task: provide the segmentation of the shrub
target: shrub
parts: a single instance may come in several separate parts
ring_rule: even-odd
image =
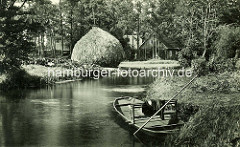
[[[192,60],[191,65],[192,68],[194,72],[195,72],[199,75],[203,75],[208,73],[207,63],[206,59],[202,57],[203,58],[200,58]]]
[[[236,69],[240,70],[240,59],[238,59],[235,65]]]
[[[218,40],[217,38],[215,47],[217,52],[217,56],[223,58],[233,58],[235,57],[238,50],[240,50],[240,27],[236,27],[224,26],[220,28],[218,33],[219,35]]]
[[[191,64],[191,60],[193,59],[193,55],[190,49],[191,48],[184,48],[179,52],[178,59],[178,60],[181,65],[181,66],[186,67],[190,66]]]
[[[221,73],[222,72],[229,71],[229,72],[237,70],[236,69],[236,67],[237,59],[233,58],[226,59],[222,58],[219,58],[217,59],[212,62],[208,62],[208,65],[207,65],[209,69],[213,72]]]
[[[36,76],[32,76],[28,74],[25,70],[16,68],[12,69],[7,73],[7,77],[6,80],[1,83],[0,88],[2,90],[6,90],[15,88],[20,89],[20,88],[33,87],[40,87],[40,77]]]
[[[179,58],[178,60],[179,62],[182,67],[186,67],[190,66],[190,62],[185,58]]]

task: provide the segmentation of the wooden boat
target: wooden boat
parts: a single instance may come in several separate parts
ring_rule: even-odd
[[[113,101],[113,106],[115,110],[125,121],[129,125],[136,129],[138,129],[150,118],[149,116],[145,116],[143,112],[142,111],[142,107],[144,103],[144,102],[138,99],[131,97],[119,97],[121,98],[116,98],[114,102]],[[169,124],[171,114],[176,113],[176,111],[172,110],[165,110],[163,113],[164,117],[157,115],[151,119],[147,125],[142,128],[141,131],[142,132],[146,134],[151,135],[166,134],[173,133],[179,130],[179,129],[183,124],[182,120],[177,122],[179,123]],[[173,103],[168,104],[173,106]]]

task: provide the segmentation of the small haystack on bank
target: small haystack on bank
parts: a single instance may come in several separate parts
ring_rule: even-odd
[[[86,63],[93,64],[91,63],[97,64],[103,66],[117,66],[120,62],[124,60],[125,56],[125,54],[122,46],[118,39],[117,39],[109,33],[99,28],[95,27],[93,27],[90,31],[77,42],[73,50],[71,58],[73,61],[77,61],[82,63]]]

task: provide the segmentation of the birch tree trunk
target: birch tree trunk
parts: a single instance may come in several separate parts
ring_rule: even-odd
[[[60,13],[60,19],[61,27],[60,25],[61,31],[61,56],[63,56],[64,46],[63,33],[63,16],[62,11],[62,7],[61,3],[62,5],[62,0],[59,1]]]
[[[41,33],[40,37],[41,35],[41,42],[40,40],[41,44],[41,51],[40,56],[43,57],[45,56],[44,50],[45,52],[44,39],[44,33]]]

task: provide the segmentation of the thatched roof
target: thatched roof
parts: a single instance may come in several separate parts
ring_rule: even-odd
[[[109,33],[99,28],[95,27],[93,27],[90,31],[77,42],[73,50],[73,52],[71,58],[74,61],[82,62],[83,63],[90,63],[98,64],[102,66],[116,66],[124,59],[125,55],[123,48],[120,42],[113,36]]]
[[[168,49],[179,49],[183,48],[183,47],[182,43],[178,40],[176,39],[174,40],[169,38],[165,35],[159,33],[158,36],[159,41],[163,43],[167,48]]]

